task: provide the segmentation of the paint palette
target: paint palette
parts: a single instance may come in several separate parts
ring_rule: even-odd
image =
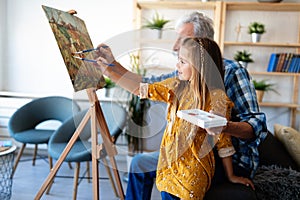
[[[177,111],[177,116],[180,118],[185,120],[202,128],[210,128],[214,127],[225,126],[227,123],[227,119],[223,117],[198,109],[191,109],[189,110],[181,110]]]

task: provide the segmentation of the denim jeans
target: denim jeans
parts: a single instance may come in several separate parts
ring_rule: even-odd
[[[162,200],[180,200],[180,198],[173,195],[169,193],[162,191],[161,194]]]
[[[158,160],[159,152],[154,152],[150,153],[138,154],[133,157],[128,175],[128,181],[125,200],[150,200],[153,186],[156,175],[156,171]]]
[[[150,153],[138,154],[133,157],[130,167],[130,170],[128,174],[128,181],[125,200],[150,200],[151,198],[152,191],[156,174],[157,163],[158,163],[159,152]],[[215,185],[221,184],[227,181],[221,159],[217,154],[215,147],[214,150],[216,165],[215,174],[212,180],[212,185],[211,189],[213,190]],[[245,170],[238,166],[233,163],[234,173],[239,176],[249,177],[250,173],[245,171]]]

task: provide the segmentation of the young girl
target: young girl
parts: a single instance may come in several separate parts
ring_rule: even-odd
[[[177,117],[176,114],[178,110],[182,110],[198,108],[202,110],[215,112],[224,116],[229,117],[231,108],[233,104],[227,97],[224,91],[223,81],[224,73],[222,58],[219,47],[214,41],[204,38],[187,38],[183,42],[179,52],[179,60],[177,65],[178,73],[178,77],[167,79],[161,82],[152,84],[139,83],[138,81],[131,80],[130,76],[118,77],[118,73],[111,71],[108,75],[118,84],[143,98],[167,102],[169,106],[167,118],[168,122],[162,141],[160,149],[160,155],[157,170],[156,186],[161,193],[163,199],[203,199],[206,192],[209,189],[214,172],[215,167],[214,155],[212,151],[213,145],[217,144],[219,155],[223,160],[223,164],[229,181],[253,186],[253,183],[248,179],[241,177],[234,176],[232,166],[231,157],[235,151],[231,143],[230,136],[220,133],[221,128],[205,130]],[[98,63],[104,71],[107,67],[104,63],[109,63],[114,60],[114,64],[118,64],[113,58],[109,49],[100,48]]]

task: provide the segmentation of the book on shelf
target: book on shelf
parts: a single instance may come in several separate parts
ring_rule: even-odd
[[[286,55],[286,53],[281,53],[279,56],[278,62],[276,68],[276,72],[281,72],[282,70]]]
[[[276,71],[276,67],[278,62],[279,56],[280,55],[276,53],[272,53],[270,57],[268,66],[267,71],[268,72],[272,72]]]
[[[297,72],[297,68],[296,70],[297,64],[297,60],[299,56],[300,55],[293,55],[293,57],[291,59],[290,66],[289,64],[288,72],[292,73]]]
[[[300,55],[297,55],[297,56],[294,67],[294,72],[299,73],[300,73]]]
[[[267,70],[269,72],[283,72],[296,73],[300,72],[300,54],[290,53],[272,53],[270,56],[268,65]]]
[[[218,115],[211,113],[198,109],[192,109],[188,110],[178,110],[177,112],[177,116],[180,118],[185,120],[202,128],[210,128],[224,126],[227,124],[227,119]]]
[[[289,64],[291,60],[291,59],[293,56],[293,54],[291,53],[286,53],[285,59],[283,63],[283,66],[281,72],[287,72],[288,70]]]

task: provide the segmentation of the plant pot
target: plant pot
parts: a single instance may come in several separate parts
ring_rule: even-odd
[[[112,97],[114,92],[114,88],[105,88],[105,97]]]
[[[256,90],[257,101],[259,102],[263,102],[262,101],[264,95],[264,91],[262,90]]]
[[[245,68],[247,68],[248,62],[242,61],[237,61]]]
[[[257,33],[253,33],[251,34],[252,40],[252,42],[255,43],[260,42],[261,38],[261,36],[262,34]]]
[[[158,39],[162,39],[163,31],[163,29],[156,29],[157,33],[157,37]]]

